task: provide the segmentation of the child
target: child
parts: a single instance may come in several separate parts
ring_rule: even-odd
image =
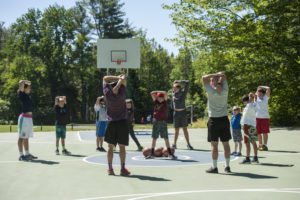
[[[173,159],[177,159],[177,158],[171,151],[169,142],[168,137],[167,122],[166,124],[167,116],[167,95],[165,91],[152,91],[151,94],[154,104],[153,123],[152,136],[153,140],[152,141],[152,149],[151,154],[150,154],[145,158],[148,159],[154,158],[154,150],[158,136],[160,135],[161,138],[164,138],[168,151],[169,155],[169,158]]]
[[[256,128],[258,136],[259,141],[259,145],[258,150],[263,151],[268,151],[267,143],[268,141],[268,135],[270,132],[269,128],[270,118],[268,108],[268,101],[270,97],[270,88],[267,86],[259,86],[256,93],[258,98],[257,97],[256,108]]]
[[[19,100],[22,102],[22,112],[19,117],[18,120],[18,133],[19,131],[18,147],[20,155],[19,160],[22,161],[26,161],[38,158],[29,153],[29,137],[33,137],[33,126],[32,115],[34,108],[32,100],[30,96],[31,86],[31,82],[27,80],[20,80],[19,83],[19,89],[17,92]],[[23,153],[23,145],[25,150],[25,156]]]
[[[238,106],[234,106],[232,115],[231,120],[232,133],[233,139],[235,143],[235,151],[230,154],[236,156],[241,156],[242,142],[241,144],[242,139],[241,128],[240,119],[241,121],[241,116],[242,116],[240,112],[241,112],[241,108]],[[239,152],[237,152],[237,148],[239,145]]]
[[[251,163],[250,158],[250,153],[251,149],[250,144],[251,142],[253,147],[254,153],[254,157],[252,161],[253,162],[260,163],[258,162],[257,151],[257,146],[256,141],[258,140],[257,136],[256,127],[256,106],[254,102],[254,97],[255,97],[253,93],[249,93],[249,95],[244,95],[242,99],[243,103],[247,106],[244,109],[242,118],[241,123],[242,125],[243,123],[244,135],[244,142],[246,145],[246,158],[240,163],[243,164]]]
[[[134,129],[133,128],[135,119],[134,118],[134,108],[133,104],[132,99],[126,99],[126,105],[128,116],[127,120],[128,126],[128,130],[131,137],[134,141],[136,144],[138,148],[138,151],[141,151],[143,148],[140,144],[134,133]]]
[[[102,97],[98,97],[94,106],[94,109],[96,113],[96,146],[97,146],[96,150],[102,152],[106,152],[106,151],[103,147],[103,141],[104,139],[107,122],[106,123],[107,118],[106,111],[105,103],[105,99],[104,96],[100,96]]]
[[[72,154],[65,148],[66,129],[66,125],[68,120],[67,116],[66,107],[66,97],[64,96],[57,96],[55,99],[55,104],[54,108],[56,112],[56,123],[55,121],[56,129],[56,155],[59,155],[59,139],[61,139],[62,149],[62,153],[66,155]]]

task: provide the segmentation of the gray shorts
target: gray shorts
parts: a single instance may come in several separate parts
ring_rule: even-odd
[[[232,130],[232,133],[234,142],[241,142],[243,140],[242,137],[241,129],[234,129],[236,130]]]
[[[168,132],[167,125],[166,121],[154,121],[153,124],[152,134],[152,138],[153,138],[157,139],[160,135],[161,138],[163,138],[167,139],[168,137]]]
[[[184,111],[174,111],[173,114],[173,122],[174,128],[176,128],[187,127],[188,125],[186,110],[182,110]]]

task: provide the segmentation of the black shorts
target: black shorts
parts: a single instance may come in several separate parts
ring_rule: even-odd
[[[227,116],[223,116],[225,117],[211,118],[209,118],[208,123],[207,121],[208,133],[208,142],[214,141],[217,142],[219,141],[219,137],[222,142],[228,142],[231,138],[230,128],[230,124],[229,120]]]
[[[108,121],[104,139],[107,143],[116,145],[119,144],[125,145],[128,146],[129,142],[128,126],[126,118],[125,120],[113,121]]]
[[[173,122],[174,128],[176,128],[187,127],[188,125],[186,110],[182,110],[184,111],[174,111],[173,116]]]

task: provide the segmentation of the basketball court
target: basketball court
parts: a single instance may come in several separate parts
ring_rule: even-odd
[[[17,133],[0,133],[0,180],[0,199],[29,199],[60,199],[73,200],[120,199],[136,200],[141,199],[203,199],[251,199],[265,199],[275,200],[300,198],[300,150],[299,145],[293,141],[300,141],[299,129],[272,128],[270,137],[269,152],[259,152],[259,158],[260,164],[254,164],[242,165],[238,163],[245,157],[231,157],[231,163],[232,173],[228,174],[224,173],[222,147],[218,164],[219,174],[208,174],[204,171],[210,167],[210,145],[206,141],[206,135],[207,129],[190,129],[190,135],[194,151],[187,151],[185,141],[181,131],[178,142],[178,148],[175,153],[179,157],[177,161],[164,157],[147,160],[143,158],[142,152],[138,152],[135,144],[131,139],[127,154],[127,167],[132,172],[130,176],[124,177],[119,175],[119,168],[118,147],[114,155],[114,168],[117,176],[107,176],[106,153],[96,152],[96,146],[92,135],[96,133],[92,131],[80,132],[67,132],[66,148],[73,153],[69,156],[55,155],[55,132],[36,132],[34,138],[30,140],[30,152],[38,157],[37,160],[29,162],[18,161],[17,138]],[[145,131],[137,131],[137,136],[143,147],[149,147],[151,143],[150,129]],[[164,141],[159,138],[157,146],[164,146]],[[171,142],[175,129],[169,129]],[[245,146],[243,146],[243,153],[245,153]],[[231,149],[234,143],[231,141]]]

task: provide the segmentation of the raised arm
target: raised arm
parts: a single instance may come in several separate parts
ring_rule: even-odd
[[[55,106],[58,105],[59,100],[59,96],[56,96],[55,99]]]
[[[150,94],[152,98],[153,101],[157,100],[156,99],[156,91],[152,91],[151,93],[150,91]]]
[[[216,89],[217,93],[221,94],[220,93],[222,92],[223,89],[223,85],[222,87],[224,81],[226,81],[226,75],[222,72],[218,72],[220,73],[217,73],[218,80],[217,81]]]
[[[270,97],[270,93],[271,93],[270,87],[266,86],[260,86],[256,89],[259,90],[261,88],[262,88],[266,90],[266,94],[269,98]]]
[[[19,91],[24,92],[25,86],[25,84],[30,85],[31,85],[31,81],[25,80],[20,80],[19,83]]]
[[[150,93],[153,100],[154,101],[155,101],[157,97],[156,96],[157,93],[163,93],[164,95],[164,99],[166,102],[168,97],[167,96],[167,92],[165,91],[153,91]]]
[[[117,94],[119,89],[120,88],[122,84],[126,87],[127,83],[126,82],[126,75],[124,74],[122,74],[118,76],[105,76],[103,79],[103,84],[108,84],[110,80],[111,81],[118,81],[116,85],[112,90],[114,94]]]

